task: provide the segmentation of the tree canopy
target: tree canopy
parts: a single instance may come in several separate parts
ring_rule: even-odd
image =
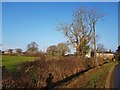
[[[60,43],[57,45],[53,45],[48,47],[46,51],[48,55],[59,56],[64,56],[68,51],[69,53],[69,48],[67,44],[65,43]]]
[[[34,53],[38,52],[38,44],[35,42],[31,42],[31,43],[27,45],[27,51],[26,52],[30,54],[34,54]]]
[[[95,33],[95,27],[97,23],[97,21],[99,21],[104,15],[97,10],[98,9],[92,8],[80,7],[82,8],[80,8],[73,13],[73,19],[71,23],[63,23],[65,22],[60,23],[60,25],[58,27],[58,31],[64,32],[62,33],[68,38],[69,44],[73,45],[76,48],[77,56],[81,56],[85,55],[86,49],[89,49],[85,47],[89,47],[90,41],[91,43],[92,38],[96,38]]]

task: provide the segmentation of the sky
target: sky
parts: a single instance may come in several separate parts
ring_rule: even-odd
[[[112,49],[114,52],[117,48],[118,44],[118,4],[115,2],[104,2],[100,3],[90,2],[89,3],[85,2],[86,3],[80,2],[55,2],[39,2],[35,3],[31,2],[7,2],[3,2],[2,5],[2,50],[5,50],[10,48],[14,49],[16,48],[20,48],[24,50],[22,51],[26,50],[26,46],[31,42],[34,41],[39,45],[39,49],[45,51],[46,48],[51,45],[55,45],[62,42],[66,42],[67,38],[66,39],[62,33],[57,31],[56,29],[59,21],[67,21],[67,22],[71,21],[73,17],[72,15],[74,11],[78,8],[82,6],[87,7],[96,7],[100,9],[101,11],[105,12],[105,16],[104,19],[98,22],[96,27],[96,31],[100,38],[98,42],[102,43],[108,49]]]
[[[118,40],[118,45],[120,45],[120,26],[118,26]],[[120,17],[118,17],[118,25],[120,24]],[[120,1],[118,5],[118,10],[120,10]],[[120,11],[118,13],[120,16]]]
[[[2,42],[2,3],[0,1],[0,50],[3,48],[1,47],[2,45],[1,46]]]
[[[2,2],[119,2],[119,0],[2,0]]]

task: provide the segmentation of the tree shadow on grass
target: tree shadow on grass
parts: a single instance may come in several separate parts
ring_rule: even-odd
[[[90,69],[88,69],[78,72],[77,73],[67,77],[62,80],[59,81],[54,83],[51,81],[51,83],[47,84],[48,85],[42,88],[44,89],[52,89],[58,86],[62,85],[62,84],[67,82],[80,75],[83,74],[89,70],[92,69],[91,67]],[[53,86],[48,86],[51,85]],[[46,80],[47,82],[47,79]]]
[[[62,80],[59,81],[54,83],[51,81],[51,85],[53,86],[47,87],[50,85],[46,84],[48,85],[42,88],[46,90],[47,89],[54,89],[54,88],[63,84],[67,82],[72,80],[74,78],[81,75],[90,70],[96,68],[96,66],[93,67],[89,67],[88,69],[78,72],[77,73],[67,77]],[[98,65],[101,66],[107,63],[103,63],[103,64]]]

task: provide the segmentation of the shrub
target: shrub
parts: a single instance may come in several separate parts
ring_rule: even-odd
[[[62,58],[58,60],[51,60],[47,61],[45,57],[43,56],[39,58],[38,59],[37,57],[35,61],[28,62],[28,61],[21,64],[20,64],[18,69],[17,70],[17,74],[11,75],[13,76],[12,79],[16,84],[17,87],[34,87],[32,88],[36,87],[39,88],[46,86],[46,78],[48,77],[49,73],[52,73],[53,77],[54,77],[53,82],[57,82],[76,73],[81,71],[85,69],[83,65],[82,64],[81,60],[77,60],[77,58],[70,58],[68,57]]]
[[[64,79],[65,78],[77,73],[78,72],[82,71],[83,70],[91,68],[95,66],[95,63],[93,58],[85,60],[81,60],[77,58],[73,57],[64,57],[63,59],[63,57],[57,60],[55,58],[51,58],[48,60],[47,61],[48,57],[46,60],[46,57],[42,55],[41,57],[37,57],[35,61],[28,62],[28,61],[21,64],[20,63],[18,70],[17,68],[17,73],[19,74],[14,74],[12,79],[16,84],[17,87],[26,87],[24,88],[28,87],[35,88],[33,87],[40,88],[46,86],[46,80],[50,72],[52,74],[54,78],[53,81],[54,83]],[[100,58],[99,63],[103,63]]]

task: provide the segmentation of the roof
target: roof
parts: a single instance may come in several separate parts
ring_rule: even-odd
[[[96,52],[99,53],[105,53],[112,54],[116,54],[113,52]]]

